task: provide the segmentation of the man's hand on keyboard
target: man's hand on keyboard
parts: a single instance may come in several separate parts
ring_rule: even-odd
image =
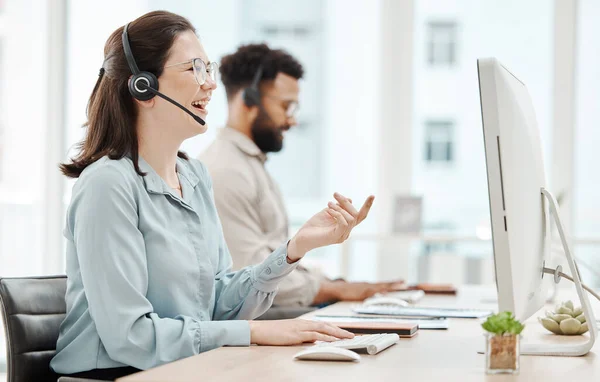
[[[319,292],[315,298],[313,303],[316,304],[333,301],[362,301],[378,293],[385,293],[397,290],[403,283],[402,281],[375,283],[360,282],[360,283],[341,281],[335,281],[327,282],[328,281],[322,283]]]
[[[289,320],[261,321],[249,321],[251,334],[251,343],[259,345],[295,345],[307,342],[324,341],[331,342],[340,339],[350,339],[354,337],[352,333],[330,324],[323,322],[312,321],[300,319],[293,319]]]

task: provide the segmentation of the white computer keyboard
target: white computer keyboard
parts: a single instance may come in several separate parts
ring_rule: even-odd
[[[384,315],[389,316],[424,317],[439,317],[462,318],[480,318],[485,317],[493,313],[491,310],[470,309],[450,308],[439,308],[412,306],[402,307],[394,305],[370,305],[372,306],[359,305],[352,308],[355,313],[364,314]]]
[[[398,334],[392,333],[383,333],[379,334],[358,335],[351,339],[347,339],[331,342],[320,342],[314,346],[332,346],[352,350],[365,350],[368,354],[372,355],[376,354],[393,345],[399,340]]]

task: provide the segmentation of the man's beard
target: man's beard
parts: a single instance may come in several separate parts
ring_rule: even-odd
[[[273,121],[264,110],[260,110],[259,114],[253,123],[251,128],[251,132],[254,142],[263,153],[278,152],[283,148],[283,140],[282,131],[286,129],[287,126],[282,126],[276,127]]]

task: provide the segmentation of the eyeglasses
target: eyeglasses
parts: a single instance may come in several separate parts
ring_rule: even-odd
[[[210,77],[212,81],[216,83],[218,79],[219,67],[216,62],[211,62],[207,65],[202,59],[198,58],[194,58],[185,62],[178,63],[165,66],[165,68],[186,64],[190,65],[193,70],[196,81],[201,86],[205,84],[208,77]]]
[[[265,97],[280,101],[284,101],[283,102],[282,106],[286,109],[286,117],[288,118],[292,118],[296,119],[298,114],[299,108],[299,103],[296,101],[292,100],[290,101],[280,97],[268,94],[265,94],[264,97]]]

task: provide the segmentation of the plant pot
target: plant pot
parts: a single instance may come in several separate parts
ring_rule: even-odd
[[[519,374],[520,343],[520,335],[508,334],[502,335],[498,335],[490,333],[486,333],[486,374]]]

